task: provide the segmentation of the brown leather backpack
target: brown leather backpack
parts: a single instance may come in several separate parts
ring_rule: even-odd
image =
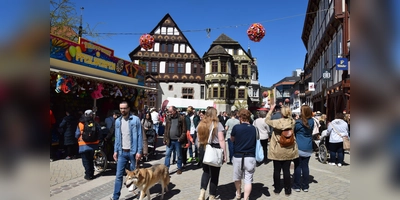
[[[289,147],[293,145],[294,145],[294,134],[292,129],[286,129],[288,130],[283,130],[280,137],[279,142],[280,146],[283,147]]]

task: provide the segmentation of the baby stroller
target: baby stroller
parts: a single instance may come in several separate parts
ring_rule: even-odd
[[[145,132],[147,139],[148,155],[149,156],[145,157],[145,161],[148,161],[150,156],[155,156],[156,154],[155,150],[157,142],[157,138],[156,131],[154,129],[150,129]]]
[[[322,163],[326,163],[329,158],[329,154],[327,146],[328,146],[329,142],[329,135],[326,134],[326,130],[324,130],[321,134],[320,140],[317,140],[315,141],[318,147],[318,160]]]

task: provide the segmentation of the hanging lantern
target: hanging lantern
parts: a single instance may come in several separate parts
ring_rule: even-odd
[[[263,98],[268,97],[269,93],[268,91],[264,91],[262,94],[262,96],[265,97]]]
[[[259,42],[265,35],[265,30],[263,26],[261,24],[257,23],[253,23],[249,28],[247,31],[247,36],[248,34],[249,39],[255,42]]]
[[[154,37],[149,34],[145,34],[141,36],[139,41],[140,45],[143,49],[148,50],[153,48],[155,42],[154,41]]]

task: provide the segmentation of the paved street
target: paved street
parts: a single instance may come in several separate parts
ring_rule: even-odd
[[[286,197],[283,190],[278,196],[273,193],[273,184],[272,175],[273,171],[272,162],[266,165],[262,165],[256,168],[253,185],[253,189],[250,198],[251,199],[349,199],[350,195],[350,165],[340,167],[319,163],[313,155],[310,161],[310,175],[311,180],[309,192],[292,192],[291,197]],[[89,181],[83,180],[84,172],[80,158],[75,160],[61,160],[50,162],[50,198],[55,200],[66,199],[107,200],[112,196],[114,184],[115,172],[112,168],[101,175],[96,175],[96,179]],[[169,186],[170,191],[164,195],[165,199],[175,199],[180,200],[197,199],[199,193],[200,181],[202,170],[191,165],[188,165],[185,171],[180,175],[175,174],[176,169],[176,165],[171,165],[170,169],[171,175],[171,182]],[[218,193],[223,200],[235,198],[235,189],[232,180],[232,174],[233,166],[225,164],[222,168],[219,180],[219,184]],[[144,167],[157,163],[164,163],[165,145],[157,148],[158,154],[156,158],[148,162],[144,163]],[[160,199],[161,186],[157,185],[150,190],[151,195],[151,199]],[[128,192],[128,188],[122,188],[120,199],[136,199],[137,197]],[[350,164],[350,155],[346,153],[345,158],[345,162]],[[293,165],[290,172],[293,173]],[[161,137],[158,141],[161,142]]]

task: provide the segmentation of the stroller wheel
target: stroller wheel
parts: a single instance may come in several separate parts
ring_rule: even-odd
[[[326,162],[328,158],[328,151],[325,145],[323,144],[322,143],[319,147],[319,151],[318,156],[320,162],[322,163],[326,163]]]

